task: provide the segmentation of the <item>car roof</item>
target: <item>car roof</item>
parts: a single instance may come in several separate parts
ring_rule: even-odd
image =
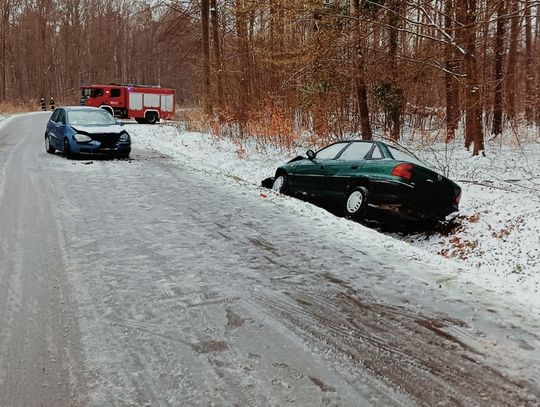
[[[347,140],[342,140],[335,143],[334,144],[340,143],[344,143],[361,142],[377,143],[382,144],[389,145],[389,144],[383,141],[377,140],[368,140],[350,139],[345,139]]]
[[[68,112],[71,111],[106,111],[102,109],[97,107],[79,106],[63,106],[61,108]]]

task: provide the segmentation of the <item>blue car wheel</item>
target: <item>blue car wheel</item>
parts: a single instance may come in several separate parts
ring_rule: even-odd
[[[63,144],[63,153],[65,157],[69,159],[73,157],[73,155],[71,151],[71,148],[67,139],[68,138],[65,138]]]
[[[45,148],[48,154],[54,154],[55,152],[55,148],[51,145],[50,141],[50,137],[47,133],[45,136]]]

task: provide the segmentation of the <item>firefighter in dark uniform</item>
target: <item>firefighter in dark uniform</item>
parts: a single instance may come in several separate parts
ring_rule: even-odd
[[[42,97],[40,99],[41,110],[44,111],[46,110],[46,104],[45,99],[46,98]]]
[[[51,96],[49,103],[50,103],[50,109],[53,110],[55,109],[55,102],[53,97]]]

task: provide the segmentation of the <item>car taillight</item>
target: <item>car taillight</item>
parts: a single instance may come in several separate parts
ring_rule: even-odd
[[[460,203],[461,195],[461,190],[456,197],[455,200],[456,204],[459,204]]]
[[[407,163],[402,163],[393,168],[391,175],[396,176],[403,178],[407,180],[411,180],[412,178],[413,164]]]

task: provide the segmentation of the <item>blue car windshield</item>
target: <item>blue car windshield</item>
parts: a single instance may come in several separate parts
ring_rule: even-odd
[[[72,111],[68,111],[68,122],[72,125],[110,125],[117,124],[116,120],[107,112],[103,110],[74,110]]]

